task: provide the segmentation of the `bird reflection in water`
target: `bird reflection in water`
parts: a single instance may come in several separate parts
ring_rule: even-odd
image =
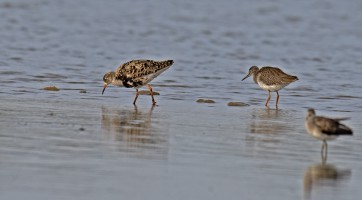
[[[249,151],[259,154],[263,156],[270,156],[275,155],[275,150],[280,149],[280,144],[282,144],[283,139],[282,135],[285,133],[289,133],[294,131],[293,122],[290,121],[294,119],[289,115],[294,114],[283,110],[273,109],[266,109],[255,109],[250,113],[251,117],[250,116],[248,127],[251,134],[246,134],[245,139],[247,142],[246,144]]]
[[[334,165],[330,164],[327,164],[325,159],[323,158],[322,157],[322,162],[308,167],[304,174],[303,181],[303,189],[304,199],[312,199],[312,191],[316,191],[324,187],[330,187],[334,188],[338,187],[340,182],[345,179],[350,178],[351,174],[351,170],[349,169],[337,169]]]
[[[166,132],[161,130],[157,124],[158,120],[154,120],[157,122],[152,122],[152,114],[154,109],[153,105],[150,110],[145,112],[141,111],[135,105],[133,109],[123,109],[106,107],[102,106],[102,132],[108,137],[116,141],[120,145],[116,145],[119,151],[136,153],[143,156],[159,156],[164,157],[167,153],[168,141]]]
[[[275,109],[277,110],[269,109],[260,109],[252,111],[252,117],[251,115],[252,120],[250,124],[250,132],[252,133],[267,134],[275,134],[280,133],[287,132],[293,129],[293,127],[287,127],[291,124],[290,123],[286,123],[286,119],[290,121],[292,118],[289,117],[287,112],[286,112],[282,110]]]

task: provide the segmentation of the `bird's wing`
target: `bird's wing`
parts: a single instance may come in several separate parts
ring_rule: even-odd
[[[152,71],[150,68],[154,62],[149,60],[133,60],[123,64],[117,69],[116,73],[116,77],[120,78],[121,77],[131,79],[136,77],[140,77],[149,75]]]
[[[322,132],[328,135],[353,135],[353,131],[350,128],[343,124],[339,123],[339,120],[343,120],[346,118],[341,118],[336,120],[334,119],[329,118],[320,116],[316,116],[318,117],[315,117],[315,124],[320,128],[321,132]]]
[[[339,126],[339,122],[329,118],[320,116],[316,116],[314,120],[315,120],[315,125],[318,126],[321,131],[322,132],[328,135],[335,135],[337,130]]]
[[[344,117],[342,118],[333,118],[333,120],[337,121],[340,122],[338,121],[348,120],[351,118],[349,117]]]
[[[271,67],[262,67],[259,73],[263,72],[264,70],[269,72],[265,73],[262,73],[264,77],[263,76],[263,81],[268,85],[279,84],[283,85],[284,84],[288,84],[299,79],[295,76],[294,76],[287,74],[280,69],[279,68]],[[268,70],[268,68],[272,68],[274,70]]]
[[[124,77],[128,79],[146,78],[150,76],[156,76],[158,75],[174,63],[173,62],[172,60],[161,61],[145,60],[133,60],[126,63],[125,63],[118,68],[116,72],[116,77]]]

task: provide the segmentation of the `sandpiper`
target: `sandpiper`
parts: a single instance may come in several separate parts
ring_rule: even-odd
[[[253,79],[255,83],[256,83],[263,89],[268,91],[268,98],[265,104],[266,107],[268,107],[268,103],[271,97],[270,92],[274,92],[274,90],[277,94],[276,103],[276,108],[278,108],[279,95],[278,91],[280,90],[291,83],[299,79],[298,78],[297,76],[293,76],[285,73],[280,69],[276,67],[274,67],[266,66],[259,69],[257,66],[252,66],[249,70],[249,71],[248,75],[243,78],[242,81],[249,77],[249,76],[253,75]]]
[[[323,141],[323,142],[321,150],[321,154],[323,159],[326,158],[328,145],[327,147],[327,140],[333,140],[337,138],[338,136],[343,135],[353,135],[353,133],[351,129],[345,125],[340,123],[340,121],[350,119],[348,118],[334,118],[334,119],[321,116],[316,116],[315,110],[311,108],[309,110],[308,108],[307,116],[305,122],[305,127],[308,133],[314,137],[318,139]]]
[[[133,103],[135,106],[139,93],[138,89],[143,86],[146,85],[150,92],[152,99],[153,105],[157,104],[154,99],[153,92],[151,86],[147,84],[170,67],[173,63],[173,60],[158,61],[148,60],[132,60],[121,65],[115,72],[113,71],[106,73],[103,78],[104,82],[104,85],[102,93],[102,96],[107,86],[110,84],[121,87],[122,86],[129,88],[136,88],[136,95]]]

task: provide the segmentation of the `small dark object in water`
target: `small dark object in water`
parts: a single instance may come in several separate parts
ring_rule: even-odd
[[[230,106],[234,106],[241,107],[248,106],[250,105],[242,102],[230,102],[226,105]]]
[[[53,86],[48,86],[43,88],[44,90],[53,91],[59,91],[59,89],[57,87]]]
[[[138,92],[140,93],[138,94],[143,95],[151,95],[151,92],[147,90],[143,90]],[[158,92],[153,91],[153,95],[160,95],[160,93]]]
[[[83,89],[78,92],[80,93],[87,93],[87,91]]]
[[[214,103],[216,102],[210,99],[199,99],[195,102],[200,103]]]

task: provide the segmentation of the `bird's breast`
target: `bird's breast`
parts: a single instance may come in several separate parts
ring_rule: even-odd
[[[119,79],[115,79],[112,83],[112,85],[120,87],[124,86],[123,81]]]

